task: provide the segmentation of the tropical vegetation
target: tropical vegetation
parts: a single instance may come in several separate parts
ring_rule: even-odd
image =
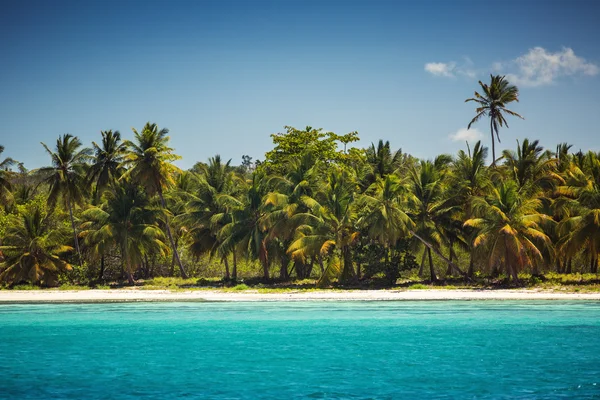
[[[504,149],[496,159],[495,145],[500,127],[506,126],[505,115],[522,117],[505,106],[518,100],[518,89],[500,76],[492,76],[489,85],[479,82],[483,93],[475,92],[476,115],[468,126],[485,117],[489,118],[492,149],[491,165],[487,165],[488,148],[480,141],[454,154],[443,154],[431,159],[418,159],[382,140],[363,148],[351,146],[359,139],[357,131],[341,135],[319,129],[286,127],[284,132],[272,135],[274,146],[260,162],[244,155],[239,166],[216,155],[184,172],[173,163],[180,158],[169,144],[169,130],[149,122],[123,141],[118,131],[104,130],[88,149],[78,137],[69,134],[59,135],[54,148],[41,144],[49,155],[48,166],[30,171],[9,157],[0,162],[0,282],[6,286],[29,283],[38,285],[128,283],[171,277],[196,282],[201,279],[231,284],[250,279],[264,283],[306,281],[320,286],[370,284],[379,280],[393,286],[401,276],[433,282],[454,280],[469,282],[484,278],[518,282],[522,273],[538,276],[545,274],[597,273],[600,253],[600,152],[572,151],[570,144],[560,143],[554,151],[543,147],[538,140],[520,139],[514,149]]]

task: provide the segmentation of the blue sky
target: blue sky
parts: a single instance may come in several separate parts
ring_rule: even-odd
[[[427,158],[466,147],[462,138],[475,138],[478,132],[462,132],[474,114],[474,106],[463,102],[491,72],[505,74],[521,89],[521,102],[511,107],[527,119],[510,121],[510,129],[501,131],[501,148],[515,147],[517,138],[539,139],[549,149],[566,140],[577,148],[600,150],[597,115],[600,111],[600,23],[600,6],[592,1],[451,2],[351,1],[100,1],[5,1],[0,16],[0,120],[2,124],[0,143],[6,147],[4,155],[24,162],[29,169],[48,164],[40,140],[52,146],[60,133],[77,134],[87,145],[99,140],[101,130],[119,130],[127,139],[148,120],[171,130],[172,145],[183,158],[178,164],[185,169],[218,153],[238,164],[243,153],[259,159],[271,148],[270,134],[283,131],[283,125],[320,127],[341,134],[357,130],[363,147],[381,138],[416,156]],[[491,145],[486,123],[478,124],[485,145]]]

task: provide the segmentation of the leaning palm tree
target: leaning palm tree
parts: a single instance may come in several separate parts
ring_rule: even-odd
[[[536,265],[543,261],[542,251],[547,247],[551,247],[551,240],[545,233],[543,228],[544,224],[551,224],[554,220],[549,216],[539,211],[543,203],[536,197],[526,197],[518,189],[518,185],[512,181],[502,182],[487,198],[480,197],[473,199],[472,205],[475,217],[467,220],[464,225],[475,229],[477,233],[473,242],[474,247],[485,246],[489,249],[489,261],[491,268],[498,263],[503,263],[506,272],[513,280],[518,281],[518,272],[525,267],[530,267],[535,271]]]
[[[519,92],[517,87],[508,83],[504,76],[496,75],[490,75],[491,81],[489,85],[479,81],[483,94],[476,92],[474,93],[475,97],[465,100],[466,103],[472,101],[477,102],[476,115],[468,125],[468,130],[476,122],[483,117],[487,116],[490,120],[490,130],[492,142],[492,166],[495,166],[496,161],[495,152],[495,143],[494,132],[499,143],[500,143],[499,132],[499,128],[505,125],[508,127],[504,114],[515,116],[524,119],[521,115],[506,108],[506,105],[514,101],[518,101]]]
[[[10,181],[9,170],[11,166],[15,164],[14,160],[10,158],[6,158],[0,162],[0,205],[9,205],[13,200],[13,196],[11,192],[12,186]],[[0,156],[4,151],[4,146],[0,145]]]
[[[57,139],[55,151],[51,151],[46,144],[42,143],[42,145],[51,158],[51,166],[41,168],[36,172],[44,178],[44,182],[50,186],[47,202],[51,209],[55,207],[60,198],[69,212],[73,235],[74,244],[79,257],[79,263],[83,266],[83,261],[80,249],[73,212],[73,207],[78,204],[82,204],[85,199],[86,180],[85,180],[87,164],[90,158],[91,153],[91,149],[85,148],[81,149],[82,143],[78,138],[68,134],[64,134]]]
[[[122,175],[121,179],[131,178],[133,182],[138,184],[145,188],[148,193],[158,195],[165,214],[165,228],[181,274],[184,279],[188,277],[180,258],[170,228],[167,208],[163,193],[164,189],[174,184],[174,173],[181,171],[171,163],[181,158],[174,153],[172,148],[168,147],[169,136],[167,136],[169,130],[165,128],[161,129],[154,123],[147,122],[141,132],[134,129],[135,142],[127,140],[124,144],[128,150],[123,165],[130,168]]]
[[[109,131],[101,131],[102,141],[100,145],[93,141],[94,158],[88,174],[89,183],[95,183],[95,188],[94,199],[101,197],[103,191],[111,184],[117,181],[121,174],[121,165],[124,159],[125,147],[121,140],[121,135],[118,131],[107,130]]]
[[[25,209],[21,217],[13,216],[3,240],[4,245],[0,247],[0,251],[4,254],[5,260],[0,266],[0,280],[11,284],[28,281],[34,284],[40,283],[47,286],[57,284],[57,273],[72,270],[64,256],[73,250],[72,247],[64,245],[64,240],[68,237],[68,233],[61,229],[61,224],[55,224],[39,208]]]

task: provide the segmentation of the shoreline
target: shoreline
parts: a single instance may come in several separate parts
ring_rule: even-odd
[[[567,300],[600,301],[600,293],[582,293],[570,292],[566,293],[534,290],[506,289],[492,290],[452,290],[436,289],[414,290],[348,290],[296,291],[273,293],[260,293],[255,290],[250,290],[237,292],[213,290],[179,291],[157,290],[116,289],[105,290],[92,289],[88,290],[64,291],[60,290],[4,290],[0,291],[0,304],[37,303],[82,303],[105,302],[173,302],[182,301],[215,302],[257,302],[280,301],[290,302],[299,301],[444,301],[461,300],[465,301],[480,300]]]

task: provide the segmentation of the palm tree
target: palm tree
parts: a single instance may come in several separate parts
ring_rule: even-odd
[[[476,115],[467,126],[469,130],[471,125],[486,116],[490,118],[490,130],[492,141],[492,166],[495,166],[496,161],[495,152],[495,143],[494,132],[499,143],[500,143],[499,132],[499,127],[505,126],[508,127],[504,114],[515,116],[524,119],[521,115],[506,108],[506,105],[514,101],[518,101],[519,92],[517,87],[509,84],[508,80],[505,80],[505,76],[495,75],[490,75],[491,81],[489,85],[479,81],[481,87],[483,92],[483,95],[475,91],[475,97],[465,100],[466,103],[472,101],[477,102]]]
[[[6,158],[0,162],[0,205],[5,206],[11,204],[13,200],[13,196],[11,192],[12,186],[10,179],[9,169],[16,163],[12,158]],[[0,156],[4,151],[4,146],[0,145]]]
[[[51,158],[52,165],[38,170],[38,173],[44,177],[44,182],[48,184],[50,188],[47,203],[52,210],[61,197],[69,212],[75,246],[77,252],[79,257],[79,263],[83,266],[83,261],[80,249],[73,212],[74,205],[83,204],[85,197],[86,179],[85,181],[87,163],[90,158],[91,150],[87,148],[81,148],[82,144],[78,138],[68,134],[64,134],[57,139],[55,151],[51,151],[46,144],[41,143],[44,148]]]
[[[412,234],[425,246],[421,266],[420,274],[422,274],[426,254],[429,258],[430,276],[432,282],[437,281],[431,252],[441,254],[439,249],[445,240],[442,230],[442,222],[449,218],[449,214],[454,212],[456,206],[447,201],[445,196],[447,183],[445,179],[447,168],[451,161],[450,156],[440,155],[433,161],[421,161],[418,166],[410,166],[408,181],[409,197],[408,195],[409,215],[416,225]],[[449,265],[454,264],[450,261]]]
[[[388,175],[384,178],[379,178],[361,198],[361,202],[365,203],[366,209],[360,223],[365,225],[369,235],[373,239],[378,241],[385,248],[385,257],[386,269],[389,269],[390,249],[395,246],[399,239],[404,236],[408,236],[410,229],[414,229],[415,224],[403,210],[403,205],[401,201],[405,190],[399,179],[394,175]]]
[[[145,188],[150,195],[158,194],[166,219],[165,228],[181,274],[184,279],[188,277],[180,258],[170,228],[167,209],[164,197],[163,191],[174,183],[174,173],[181,171],[171,163],[179,159],[178,155],[174,154],[172,148],[168,147],[169,136],[167,136],[169,130],[165,128],[161,129],[154,123],[147,122],[141,132],[134,129],[135,143],[128,140],[123,143],[128,150],[123,165],[130,168],[123,175],[121,179],[128,178]]]
[[[504,150],[503,153],[508,174],[518,185],[520,190],[547,191],[553,190],[556,184],[562,182],[562,178],[558,174],[556,169],[558,164],[558,159],[554,158],[552,153],[544,151],[538,140],[531,141],[524,139],[522,144],[517,141],[518,146],[516,152],[509,150]]]
[[[328,285],[335,277],[346,283],[356,275],[352,263],[350,248],[358,236],[355,197],[357,186],[355,177],[347,170],[337,167],[328,167],[329,169],[323,181],[313,197],[303,196],[302,201],[310,212],[298,213],[292,217],[293,223],[297,224],[296,239],[290,246],[288,250],[292,257],[304,259],[308,256],[316,257],[321,264],[323,257],[329,257],[329,262],[319,281],[319,286]]]
[[[89,181],[95,183],[95,192],[94,199],[101,197],[103,191],[110,185],[118,180],[122,172],[121,165],[124,159],[125,150],[125,146],[121,141],[121,135],[118,131],[107,130],[109,131],[101,131],[102,139],[101,146],[93,141],[94,158],[88,174]]]
[[[218,202],[223,212],[213,217],[213,221],[222,224],[226,219],[227,223],[223,224],[217,236],[219,243],[219,251],[226,253],[238,248],[242,250],[250,257],[260,262],[263,269],[263,276],[264,280],[269,280],[269,253],[268,248],[269,244],[267,226],[265,222],[267,214],[264,199],[266,192],[266,180],[263,173],[254,171],[252,180],[239,196],[223,193],[218,196]]]
[[[127,182],[122,185],[114,185],[111,190],[105,192],[105,202],[102,206],[90,208],[83,213],[83,217],[86,221],[82,226],[82,236],[93,251],[98,254],[102,254],[109,246],[116,246],[120,251],[122,262],[130,284],[134,284],[133,274],[137,266],[144,260],[144,256],[151,251],[157,251],[164,255],[168,248],[164,243],[164,234],[156,224],[159,217],[158,212],[150,206],[149,199],[139,186]]]
[[[587,252],[590,260],[590,272],[596,273],[598,269],[598,261],[600,253],[600,155],[589,151],[584,159],[583,166],[584,171],[575,166],[568,172],[566,186],[559,189],[560,193],[573,200],[563,201],[566,216],[559,224],[559,231],[561,238],[558,244],[558,249],[569,259],[582,249]]]
[[[396,170],[401,164],[405,156],[402,152],[402,148],[392,153],[389,141],[384,142],[380,139],[376,148],[372,142],[370,147],[366,149],[366,158],[367,162],[371,167],[373,171],[372,175],[373,177],[372,182],[374,182],[377,177],[384,178]]]
[[[220,252],[221,259],[225,265],[225,278],[237,280],[237,263],[235,246],[228,248],[222,247],[219,238],[219,232],[223,226],[231,222],[231,215],[219,199],[223,195],[229,195],[233,194],[235,179],[233,169],[230,165],[231,160],[224,163],[219,155],[209,158],[208,164],[197,164],[194,168],[197,172],[198,181],[194,192],[190,195],[186,205],[186,211],[181,217],[190,227],[190,233],[191,241],[188,250],[197,257],[208,253],[211,257]],[[229,273],[228,254],[233,254],[234,262],[232,274]]]
[[[498,263],[503,263],[506,272],[513,280],[518,281],[518,272],[525,267],[529,266],[535,269],[535,264],[543,261],[542,249],[551,246],[550,238],[543,232],[542,224],[553,222],[551,217],[538,211],[542,205],[541,201],[535,197],[525,197],[518,189],[518,185],[512,181],[507,181],[494,188],[488,198],[478,197],[473,200],[473,209],[475,217],[467,220],[464,225],[476,229],[477,233],[473,243],[474,247],[485,246],[489,249],[489,263],[491,267]]]
[[[490,187],[491,183],[487,169],[485,167],[485,160],[487,156],[488,148],[482,146],[479,140],[474,146],[472,151],[467,142],[467,152],[460,150],[452,166],[452,173],[450,177],[450,191],[449,196],[454,200],[453,204],[461,206],[461,210],[463,215],[463,221],[473,217],[472,206],[472,200],[476,197],[485,195]],[[472,228],[462,232],[465,236],[471,239],[468,241],[470,258],[468,276],[472,277],[474,273],[474,264],[475,248],[471,245],[474,238]]]
[[[56,284],[58,272],[71,271],[71,267],[64,257],[68,253],[74,249],[63,244],[65,239],[68,235],[61,228],[61,224],[54,224],[38,207],[31,209],[26,209],[20,217],[14,215],[3,239],[4,245],[0,247],[5,257],[4,262],[0,264],[0,280],[11,284],[26,281],[36,284],[40,283],[49,286]]]

